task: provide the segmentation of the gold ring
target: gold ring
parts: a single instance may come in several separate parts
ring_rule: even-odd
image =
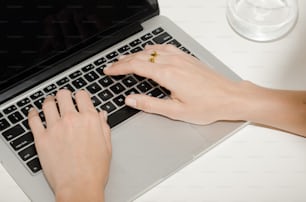
[[[150,54],[151,58],[150,56],[149,60],[151,63],[155,63],[155,59],[158,55],[156,51],[154,51]]]
[[[156,51],[153,51],[151,54],[152,57],[156,57],[158,55]]]

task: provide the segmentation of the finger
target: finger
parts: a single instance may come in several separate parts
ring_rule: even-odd
[[[48,96],[44,101],[43,105],[42,106],[43,111],[45,116],[47,125],[48,127],[51,126],[60,119],[60,117],[57,106],[56,105],[55,100],[53,96]]]
[[[88,93],[89,92],[83,91],[85,90],[82,90],[78,91],[75,95],[75,97],[79,112],[85,112],[90,110],[91,111],[96,111],[96,109],[94,107],[90,97]]]
[[[33,134],[34,138],[34,139],[38,139],[45,131],[45,129],[42,122],[36,109],[33,108],[29,110],[28,117],[28,122]]]
[[[173,64],[173,62],[175,62],[179,59],[184,59],[190,61],[198,61],[198,59],[186,53],[180,49],[173,45],[169,44],[164,44],[160,45],[149,45],[145,47],[144,51],[155,51],[158,53],[168,52],[167,53],[167,59],[169,59],[165,61],[165,64]]]
[[[180,54],[185,53],[173,45],[169,44],[157,44],[155,45],[149,45],[145,46],[145,50],[152,51],[152,50],[159,51],[163,51],[174,54]]]
[[[147,50],[126,56],[123,56],[119,58],[119,62],[116,63],[126,63],[130,61],[130,60],[137,59],[141,61],[154,63],[161,64],[170,64],[168,63],[172,61],[170,59],[174,57],[176,60],[177,58],[177,53],[175,56],[173,53],[169,52],[161,51],[149,50]]]
[[[166,56],[170,55],[174,55],[174,53],[166,50],[160,49],[159,50],[152,48],[148,49],[145,49],[136,53],[126,55],[122,55],[117,59],[121,60],[124,59],[128,59],[132,57],[136,57],[140,55],[146,56],[146,58],[147,58],[153,54],[157,54],[157,56],[162,55]]]
[[[76,112],[76,109],[73,103],[71,93],[69,90],[63,89],[59,91],[58,91],[56,95],[56,100],[57,98],[60,114],[61,116],[65,115],[67,113]]]
[[[103,131],[103,133],[105,140],[106,145],[109,152],[113,151],[112,150],[111,139],[111,131],[109,125],[107,123],[107,112],[105,111],[101,111],[100,113],[99,111],[100,120]]]
[[[163,85],[164,81],[163,80],[163,71],[168,66],[161,64],[152,63],[148,61],[143,61],[136,58],[132,59],[127,62],[121,62],[115,63],[109,66],[104,69],[104,73],[107,75],[118,75],[133,74],[137,74],[137,75],[152,79],[162,85]]]
[[[171,99],[161,99],[140,94],[134,94],[126,97],[125,104],[129,106],[146,112],[151,113],[162,115],[173,119],[178,116],[178,114],[182,108],[179,102],[177,102]]]

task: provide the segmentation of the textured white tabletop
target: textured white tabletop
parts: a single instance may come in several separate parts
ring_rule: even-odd
[[[247,202],[306,202],[306,139],[275,130],[252,125],[243,129],[173,176],[139,198],[136,202]],[[256,43],[243,39],[233,32],[227,23],[225,16],[225,10],[226,0],[160,0],[161,14],[169,17],[244,79],[252,81],[263,86],[274,88],[301,90],[306,90],[306,44],[305,40],[306,34],[306,0],[299,0],[300,15],[297,25],[291,33],[282,39],[271,43]],[[0,202],[17,202],[30,201],[0,165]],[[278,116],[286,116],[284,113]]]

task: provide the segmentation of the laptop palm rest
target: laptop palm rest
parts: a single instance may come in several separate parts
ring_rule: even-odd
[[[181,168],[193,159],[194,154],[197,154],[206,143],[204,138],[199,135],[189,124],[173,121],[163,117],[143,113],[139,113],[135,117],[116,128],[112,132],[113,154],[111,171],[109,181],[106,190],[106,201],[111,202],[125,202],[127,199],[132,200],[140,193],[148,189],[176,171],[179,168]]]

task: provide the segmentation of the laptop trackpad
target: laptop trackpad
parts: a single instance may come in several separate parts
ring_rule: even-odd
[[[189,124],[174,121],[158,116],[140,113],[136,117],[116,128],[112,131],[113,155],[111,173],[108,185],[106,191],[106,201],[117,202],[121,202],[133,199],[147,188],[157,183],[164,178],[193,159],[193,154],[197,153],[205,143],[204,138],[199,135]]]

